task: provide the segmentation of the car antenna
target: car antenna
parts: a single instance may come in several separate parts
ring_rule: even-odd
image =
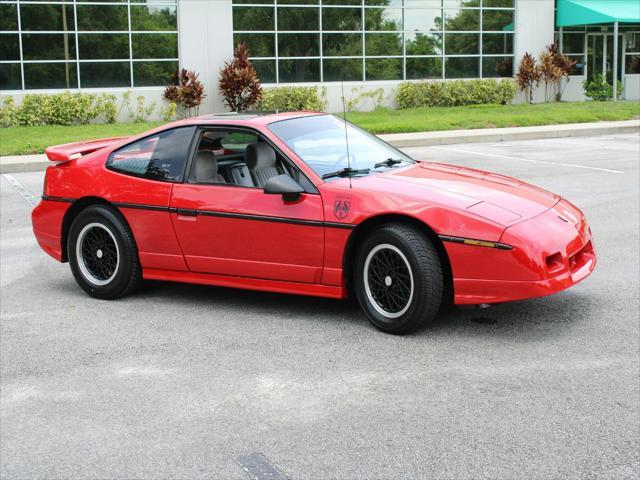
[[[349,170],[351,169],[350,154],[348,136],[348,130],[346,114],[346,103],[344,90],[344,86],[343,63],[344,59],[340,57],[340,67],[341,89],[342,96],[343,116],[344,126],[346,147],[347,161],[347,166]],[[351,175],[349,175],[349,187],[352,188],[352,184]]]

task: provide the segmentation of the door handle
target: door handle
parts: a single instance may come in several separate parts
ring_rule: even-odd
[[[184,209],[178,208],[177,211],[178,216],[184,216],[195,217],[197,214],[197,210],[193,209]]]

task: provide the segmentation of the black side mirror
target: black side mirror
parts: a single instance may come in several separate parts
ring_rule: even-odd
[[[294,180],[290,176],[282,174],[272,177],[267,181],[264,187],[264,193],[269,194],[282,194],[284,201],[295,201],[300,198],[300,194],[304,192],[304,189]]]

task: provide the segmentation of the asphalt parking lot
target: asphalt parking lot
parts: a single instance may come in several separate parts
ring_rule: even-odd
[[[262,459],[290,479],[349,478],[589,478],[638,478],[640,469],[639,198],[640,135],[605,136],[406,149],[413,157],[459,164],[513,175],[563,195],[584,210],[592,226],[600,265],[584,283],[555,296],[480,309],[455,310],[419,334],[403,337],[386,335],[372,328],[353,303],[210,287],[148,282],[139,293],[115,302],[92,300],[77,287],[67,265],[57,264],[37,247],[31,232],[29,203],[8,181],[13,178],[36,198],[41,192],[43,173],[19,173],[1,181],[1,345],[0,478],[247,478],[248,459]]]

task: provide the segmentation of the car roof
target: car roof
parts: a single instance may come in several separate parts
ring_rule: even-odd
[[[204,115],[188,119],[183,123],[201,125],[205,124],[220,125],[236,125],[259,126],[264,126],[279,121],[295,118],[320,115],[326,115],[322,112],[298,111],[294,112],[251,112],[241,113],[233,112]]]

